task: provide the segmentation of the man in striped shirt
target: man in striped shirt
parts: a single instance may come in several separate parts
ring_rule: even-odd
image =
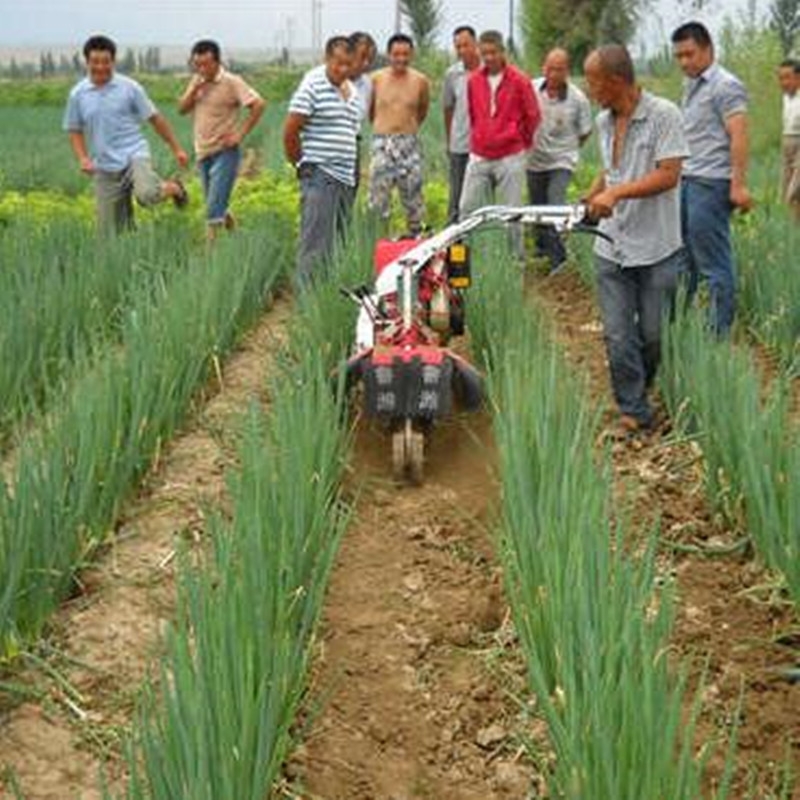
[[[348,77],[352,72],[353,45],[346,36],[334,36],[326,43],[324,64],[309,70],[292,97],[284,127],[284,147],[287,158],[296,168],[301,188],[301,213],[300,236],[297,261],[299,285],[307,288],[312,282],[315,273],[331,254],[337,235],[342,235],[349,219],[355,195],[357,136],[361,121],[360,100],[357,91]]]

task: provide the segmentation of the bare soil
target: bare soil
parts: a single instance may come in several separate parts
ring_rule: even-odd
[[[329,588],[307,705],[297,723],[298,746],[287,764],[279,795],[312,800],[400,800],[429,797],[444,800],[541,797],[541,781],[521,746],[526,737],[547,751],[543,726],[532,714],[522,664],[503,596],[493,513],[499,499],[489,418],[482,414],[454,417],[437,428],[429,444],[424,486],[398,487],[391,478],[390,437],[374,423],[359,421],[347,486],[356,499],[356,515],[343,541]],[[107,554],[82,579],[84,589],[57,614],[46,661],[72,688],[30,663],[4,679],[18,683],[18,692],[0,694],[0,764],[14,767],[29,800],[98,799],[97,772],[103,762],[118,781],[120,732],[129,724],[137,692],[159,648],[159,634],[173,612],[173,554],[179,536],[202,540],[205,507],[226,504],[223,470],[232,460],[231,436],[250,396],[261,394],[275,340],[281,333],[288,307],[279,303],[226,366],[223,390],[199,412],[196,423],[169,446],[140,496],[131,504]],[[756,797],[768,797],[771,769],[782,763],[788,747],[797,768],[800,762],[800,686],[781,681],[774,667],[798,661],[798,651],[773,643],[774,636],[797,625],[797,619],[775,593],[761,587],[771,580],[748,552],[715,559],[665,549],[660,568],[676,576],[678,591],[677,626],[673,642],[676,657],[694,657],[696,676],[708,657],[701,738],[728,731],[744,688],[736,797],[743,797],[748,772],[756,773]],[[658,520],[663,537],[679,544],[725,546],[741,536],[708,511],[698,450],[665,428],[650,438],[612,445],[618,511],[644,530]],[[607,401],[609,425],[613,420],[601,328],[590,291],[570,272],[553,278],[533,280],[532,288],[552,318],[554,329],[575,369],[589,373],[593,397]],[[714,775],[722,770],[719,753],[711,763]]]
[[[169,444],[135,500],[128,505],[105,553],[80,578],[80,587],[54,618],[42,664],[26,660],[1,679],[17,684],[18,692],[0,692],[0,770],[13,770],[28,800],[100,799],[98,777],[101,764],[115,783],[121,774],[121,735],[131,719],[139,690],[158,653],[161,634],[174,611],[174,557],[180,538],[202,541],[206,509],[226,505],[225,471],[233,462],[237,420],[253,397],[264,398],[271,353],[280,345],[291,304],[282,298],[244,340],[224,368],[222,387],[212,384],[188,427]],[[12,797],[11,786],[0,777],[0,798]]]
[[[364,482],[355,519],[341,547],[327,599],[314,683],[314,696],[324,705],[310,720],[305,740],[288,765],[296,796],[332,800],[399,800],[407,798],[526,798],[533,782],[533,771],[524,758],[519,735],[525,731],[522,705],[508,694],[520,692],[522,666],[509,650],[511,636],[492,534],[492,505],[498,496],[489,421],[484,414],[457,417],[440,425],[429,443],[426,481],[422,487],[397,486],[390,478],[390,438],[377,424],[361,421],[353,456],[353,479]]]
[[[788,752],[796,774],[800,759],[800,684],[789,684],[778,675],[777,668],[800,663],[799,638],[795,637],[789,647],[774,642],[782,634],[799,630],[797,616],[773,587],[775,582],[749,551],[718,557],[676,552],[673,557],[666,548],[662,564],[676,577],[678,592],[677,624],[672,643],[679,657],[693,658],[699,667],[708,659],[703,696],[706,703],[700,734],[704,739],[730,730],[742,694],[743,701],[738,738],[739,748],[735,797],[745,797],[747,776],[756,774],[756,798],[767,797],[775,770],[785,763]],[[682,440],[666,426],[651,437],[613,446],[612,453],[619,507],[642,531],[659,522],[662,538],[682,545],[724,548],[738,541],[743,531],[730,529],[724,520],[710,512],[703,481],[702,460],[696,445]],[[589,374],[594,396],[606,400],[608,425],[613,425],[614,415],[600,321],[592,294],[574,273],[536,280],[533,288],[553,319],[555,332],[570,360]],[[712,774],[719,774],[723,765],[721,752],[712,761]],[[762,363],[768,361],[763,353],[756,354]],[[792,796],[800,799],[800,786]]]

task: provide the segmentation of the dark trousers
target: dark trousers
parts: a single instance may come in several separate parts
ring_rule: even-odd
[[[573,173],[567,169],[556,169],[547,171],[527,171],[527,179],[530,203],[534,205],[562,205],[566,204],[567,189]],[[566,250],[559,234],[549,227],[541,227],[536,232],[536,256],[545,256],[549,259],[551,271],[559,268],[566,260]]]
[[[469,157],[469,153],[449,153],[449,190],[448,223],[452,223],[458,221],[459,211],[459,207],[464,181],[464,177]]]
[[[355,196],[355,187],[342,183],[315,165],[305,164],[300,169],[301,211],[300,232],[297,261],[297,278],[301,287],[308,288],[319,270],[324,268],[333,251],[337,237],[343,236],[350,217]]]
[[[708,281],[710,300],[710,325],[721,336],[727,335],[733,322],[735,310],[736,279],[730,233],[730,219],[732,208],[730,202],[730,184],[729,180],[685,177],[681,185],[681,200],[682,232],[688,256],[687,264],[688,272],[687,297],[691,301],[698,290],[701,279]]]
[[[653,265],[623,268],[618,264],[598,256],[596,260],[598,281],[598,297],[601,310],[613,394],[621,412],[637,419],[642,426],[649,426],[652,422],[652,412],[647,397],[647,391],[653,384],[661,356],[661,331],[664,318],[671,314],[679,274],[685,260],[684,250],[680,250],[664,260]]]

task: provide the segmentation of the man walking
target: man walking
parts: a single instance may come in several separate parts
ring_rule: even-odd
[[[467,80],[470,74],[480,66],[480,55],[475,30],[466,24],[455,28],[453,35],[453,43],[458,60],[445,73],[442,94],[442,102],[449,159],[449,191],[448,222],[457,222],[460,200],[466,168],[469,157],[469,144],[470,134],[467,89]]]
[[[635,81],[634,68],[627,49],[617,44],[597,49],[587,57],[584,69],[589,94],[604,109],[596,118],[603,171],[590,190],[588,200],[590,213],[601,220],[599,229],[612,240],[596,239],[595,250],[599,297],[613,393],[621,413],[620,427],[627,434],[650,428],[655,420],[646,394],[654,380],[660,359],[660,334],[664,315],[669,312],[683,258],[680,227],[679,188],[682,162],[689,154],[679,109],[670,102],[642,90]]]
[[[783,95],[782,180],[782,200],[790,206],[794,213],[795,219],[800,220],[800,60],[788,59],[781,63],[778,73],[779,82]]]
[[[357,138],[360,123],[359,96],[348,78],[352,69],[353,47],[348,37],[334,36],[326,42],[325,63],[308,71],[292,98],[284,127],[284,147],[287,158],[296,168],[300,182],[301,198],[300,240],[298,250],[298,280],[301,287],[308,288],[313,281],[314,275],[330,256],[337,236],[343,233],[350,216],[355,193]]]
[[[569,80],[570,68],[569,56],[565,50],[557,48],[549,52],[544,61],[542,78],[534,82],[542,114],[542,122],[537,132],[535,146],[531,151],[527,166],[527,178],[530,203],[536,205],[562,205],[566,203],[567,189],[573,173],[578,164],[580,148],[590,136],[592,129],[591,105],[583,92]],[[559,235],[547,227],[536,233],[536,255],[548,257],[551,273],[559,269],[566,260],[566,251]]]
[[[496,31],[486,31],[478,38],[483,65],[469,76],[467,87],[470,130],[470,154],[465,175],[460,204],[460,215],[464,216],[484,203],[492,191],[496,190],[498,203],[515,206],[522,205],[525,180],[525,161],[540,120],[540,111],[530,79],[519,70],[507,62],[502,33]],[[524,255],[521,229],[512,231],[512,241],[516,256],[522,262]]]
[[[389,38],[387,49],[390,66],[374,74],[370,116],[373,126],[372,153],[370,174],[369,204],[387,224],[390,215],[392,190],[396,185],[406,215],[408,232],[413,236],[421,232],[424,212],[423,192],[422,155],[418,132],[428,113],[430,94],[429,80],[410,65],[414,52],[413,40],[408,36],[398,32]]]
[[[688,255],[689,278],[688,293],[690,299],[696,294],[701,277],[709,282],[712,326],[719,336],[727,335],[734,319],[736,283],[730,235],[730,216],[733,209],[750,210],[752,203],[746,176],[748,159],[747,92],[740,80],[716,63],[712,40],[706,27],[698,22],[689,22],[676,29],[672,35],[674,55],[686,77],[682,104],[685,132],[691,155],[685,164],[682,188],[682,229]]]
[[[229,72],[222,66],[220,47],[214,40],[200,40],[192,47],[191,60],[195,73],[179,101],[179,111],[183,114],[194,112],[194,141],[196,158],[207,209],[207,239],[212,242],[223,226],[231,230],[235,223],[229,211],[230,198],[241,161],[241,143],[261,118],[266,104],[256,91],[240,77]],[[247,114],[239,124],[240,109],[247,109]]]
[[[160,114],[139,83],[115,72],[116,45],[109,37],[99,35],[90,37],[84,45],[83,52],[87,67],[87,76],[70,91],[63,123],[64,130],[68,132],[71,146],[82,171],[94,179],[99,231],[105,235],[132,229],[134,222],[132,198],[144,207],[151,207],[170,197],[178,208],[185,206],[188,200],[185,188],[178,179],[162,180],[153,169],[149,145],[141,130],[141,124],[146,120],[171,149],[180,168],[188,165],[188,156],[178,142],[167,120]]]

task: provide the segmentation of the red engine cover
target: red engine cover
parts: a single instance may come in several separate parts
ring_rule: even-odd
[[[422,239],[403,239],[397,240],[385,239],[381,239],[376,242],[374,252],[374,258],[375,274],[379,275],[386,266],[401,256],[421,243]]]

